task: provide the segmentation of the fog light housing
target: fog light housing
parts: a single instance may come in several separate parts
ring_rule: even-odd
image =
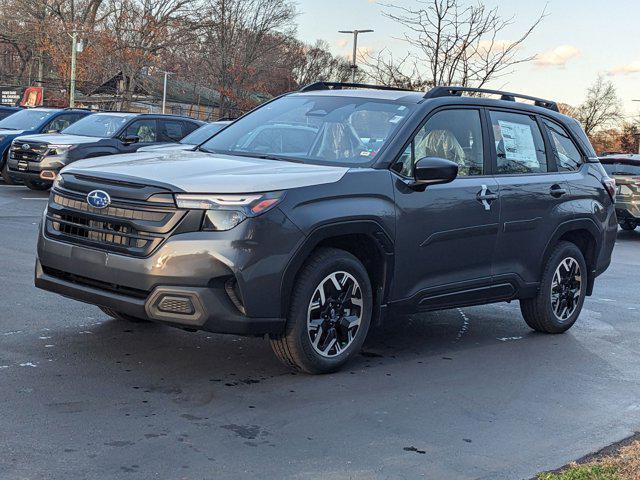
[[[161,298],[161,300],[156,304],[159,311],[167,313],[173,313],[185,315],[191,315],[195,313],[195,308],[190,298],[186,297],[166,295]]]
[[[53,181],[55,180],[57,175],[55,172],[48,170],[42,170],[39,175],[41,179],[49,181]]]

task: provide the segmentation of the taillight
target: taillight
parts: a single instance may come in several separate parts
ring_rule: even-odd
[[[608,177],[607,177],[602,180],[603,187],[604,186],[611,198],[614,203],[615,203],[616,191],[616,183],[615,179]]]

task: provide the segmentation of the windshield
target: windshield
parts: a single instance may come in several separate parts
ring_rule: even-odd
[[[221,122],[219,123],[213,123],[204,125],[188,135],[182,139],[179,143],[183,144],[192,145],[199,145],[226,126],[230,122]]]
[[[39,127],[50,117],[57,112],[54,110],[21,110],[0,121],[0,129],[27,130],[33,130]]]
[[[202,150],[217,153],[285,159],[312,163],[363,166],[369,164],[395,130],[412,110],[413,105],[383,100],[336,96],[296,95],[282,97],[252,112],[233,123],[201,146]]]
[[[120,129],[132,116],[129,115],[94,114],[85,117],[70,126],[61,132],[65,134],[78,135],[103,138],[109,138],[115,135]]]

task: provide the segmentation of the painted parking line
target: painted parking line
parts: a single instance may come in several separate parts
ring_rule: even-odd
[[[22,197],[22,200],[40,200],[47,201],[48,199],[48,197]]]

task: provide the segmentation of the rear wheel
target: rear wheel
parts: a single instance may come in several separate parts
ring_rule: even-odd
[[[631,231],[635,229],[637,227],[637,223],[632,221],[626,220],[619,223],[620,227],[624,230],[627,231]]]
[[[99,306],[100,309],[106,314],[114,319],[136,323],[148,322],[148,320],[132,316],[112,309],[111,308]]]
[[[576,245],[570,242],[563,241],[558,244],[547,261],[537,296],[531,299],[520,299],[521,312],[527,324],[536,331],[547,333],[562,333],[568,330],[576,321],[581,311],[586,296],[587,280],[587,266],[581,251]]]
[[[338,369],[360,350],[367,334],[371,319],[373,299],[371,285],[366,269],[356,257],[345,251],[332,248],[323,248],[315,252],[303,267],[297,278],[293,288],[290,307],[287,317],[286,331],[283,335],[271,336],[270,341],[274,352],[283,363],[298,370],[313,374],[327,373]]]
[[[11,177],[9,174],[8,167],[8,154],[7,152],[4,156],[3,160],[3,164],[2,168],[0,172],[5,184],[10,185],[15,185],[16,183]]]
[[[24,183],[29,189],[37,191],[45,191],[51,188],[51,183],[49,182],[45,182],[36,180],[32,180],[28,179],[23,181],[25,182]]]

